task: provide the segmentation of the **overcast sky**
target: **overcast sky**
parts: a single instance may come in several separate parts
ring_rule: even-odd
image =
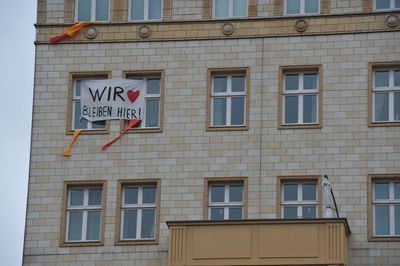
[[[0,9],[0,20],[1,24],[0,39],[0,93],[0,176],[0,265],[8,266],[21,265],[25,218],[25,213],[27,190],[30,141],[31,132],[33,77],[34,69],[34,40],[35,30],[33,25],[36,17],[36,0],[2,0],[2,5]]]

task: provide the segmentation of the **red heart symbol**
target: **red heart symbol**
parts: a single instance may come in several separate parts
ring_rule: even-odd
[[[131,103],[135,102],[135,101],[139,96],[140,92],[139,91],[135,91],[129,90],[127,93],[127,95],[129,99],[131,102]]]

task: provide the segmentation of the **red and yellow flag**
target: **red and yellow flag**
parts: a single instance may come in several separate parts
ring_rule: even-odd
[[[81,22],[77,23],[72,26],[68,28],[64,31],[64,34],[53,37],[48,40],[52,43],[55,43],[66,37],[70,37],[77,33],[81,28],[91,24],[96,23],[96,21],[87,21],[85,22]]]

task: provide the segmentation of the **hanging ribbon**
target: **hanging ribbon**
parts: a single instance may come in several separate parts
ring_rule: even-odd
[[[82,131],[80,128],[79,130],[75,130],[74,133],[73,137],[71,141],[65,151],[63,155],[66,156],[71,156],[71,155],[70,151],[73,144],[76,140],[78,137],[78,136]]]
[[[103,150],[105,150],[115,142],[122,136],[131,128],[138,124],[141,120],[139,119],[131,119],[127,127],[120,133],[120,135],[108,143],[103,146],[102,149]]]
[[[72,26],[68,28],[64,31],[64,34],[53,37],[48,40],[53,44],[65,38],[66,37],[70,37],[76,34],[81,28],[93,23],[97,23],[94,21],[87,21],[85,22],[81,22],[77,23]]]

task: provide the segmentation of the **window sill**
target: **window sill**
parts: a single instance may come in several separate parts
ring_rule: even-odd
[[[373,237],[369,237],[368,241],[371,242],[400,242],[400,236],[371,236]]]
[[[144,239],[142,240],[117,240],[115,243],[115,245],[157,245],[158,243],[158,239]]]
[[[322,125],[320,124],[292,124],[288,125],[280,125],[279,124],[278,129],[282,130],[289,129],[318,129],[322,128]]]
[[[78,242],[63,242],[59,245],[62,247],[76,247],[93,246],[102,246],[104,245],[103,241],[80,241]]]
[[[133,128],[131,129],[130,129],[126,132],[127,134],[134,133],[162,133],[163,131],[163,129],[161,128]]]
[[[400,126],[400,121],[392,122],[385,121],[383,122],[369,122],[368,126],[371,127],[385,127],[390,126],[388,127],[393,126]]]
[[[106,129],[90,130],[85,130],[85,129],[79,134],[82,135],[94,135],[105,134],[109,134],[109,130],[107,127]],[[71,130],[67,131],[66,135],[72,135],[74,134],[74,130]]]
[[[242,126],[207,126],[206,131],[245,131],[249,130],[248,126],[246,125]]]

